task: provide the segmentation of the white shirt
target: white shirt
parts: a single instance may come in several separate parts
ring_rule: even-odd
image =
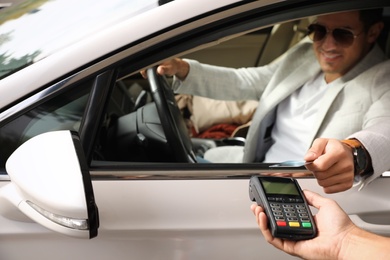
[[[303,158],[311,144],[309,142],[309,134],[311,133],[314,122],[321,103],[320,101],[328,88],[330,84],[327,84],[324,78],[324,74],[320,73],[311,80],[306,83],[300,88],[280,103],[277,108],[275,124],[273,128],[271,136],[275,143],[271,146],[266,155],[264,162],[279,162],[292,160],[299,161],[303,161]]]

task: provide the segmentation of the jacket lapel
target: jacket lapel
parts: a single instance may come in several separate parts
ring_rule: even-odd
[[[248,141],[245,148],[244,161],[249,162],[254,160],[256,152],[256,148],[259,144],[262,150],[260,136],[265,132],[264,128],[269,124],[261,123],[266,116],[275,109],[280,102],[306,83],[309,79],[320,72],[320,67],[313,54],[311,61],[302,61],[296,69],[292,71],[279,71],[277,75],[289,75],[281,81],[280,77],[275,77],[270,83],[260,100],[259,105],[253,117],[247,136],[247,140],[259,140],[260,144],[256,141],[249,143]],[[298,64],[297,62],[293,62],[289,65],[294,65]]]
[[[261,101],[268,103],[267,107],[271,108],[271,109],[278,105],[279,103],[294,92],[301,87],[314,76],[320,72],[320,68],[317,62],[318,61],[314,61],[309,63],[303,63],[292,73],[279,83],[277,87],[273,88],[269,95],[265,95]]]

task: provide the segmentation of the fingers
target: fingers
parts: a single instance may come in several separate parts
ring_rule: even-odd
[[[147,75],[146,70],[141,70],[140,72],[141,76],[145,79],[147,79]]]
[[[254,214],[256,218],[256,221],[262,233],[263,234],[267,241],[272,241],[273,238],[271,232],[268,227],[267,217],[266,216],[264,212],[263,208],[255,204],[251,204],[251,209]]]
[[[321,228],[321,227],[329,227],[328,223],[336,229],[331,230],[327,230],[323,229],[324,232],[329,231],[338,233],[337,229],[341,227],[345,227],[347,223],[352,223],[347,215],[337,203],[334,199],[326,198],[312,191],[304,190],[304,194],[308,204],[314,207],[319,210],[315,216],[317,227]],[[339,227],[336,226],[339,225]]]
[[[257,205],[253,203],[253,205],[252,203],[250,207],[251,209],[251,210],[256,217],[255,209],[256,210]]]
[[[265,216],[265,223],[266,225],[264,227],[264,217],[260,218],[260,213],[263,213],[264,211],[264,209],[256,204],[252,204],[251,206],[251,210],[255,216],[256,217],[256,221],[258,224],[261,230],[265,229],[269,229],[267,227],[267,220]]]
[[[324,192],[329,194],[344,191],[350,189],[353,185],[354,179],[354,175],[353,171],[344,171],[337,174],[333,174],[330,172],[315,172],[313,173],[316,178],[319,185],[323,187]]]
[[[157,74],[162,75],[172,76],[175,75],[173,68],[172,70],[172,65],[169,64],[169,62],[165,62],[161,64],[157,67]],[[142,76],[142,77],[146,79],[147,78],[147,74],[146,70],[141,70],[140,73]]]
[[[267,216],[264,212],[263,208],[255,204],[251,204],[251,209],[254,214],[256,218],[256,221],[259,227],[262,234],[267,242],[271,244],[275,247],[279,249],[283,250],[284,245],[285,241],[281,239],[273,237],[272,233],[268,226]]]
[[[354,177],[353,166],[347,165],[345,168],[341,163],[337,163],[328,168],[323,169],[325,170],[319,171],[313,171],[313,175],[314,175],[319,185],[323,188],[324,192],[329,194],[344,191],[350,189],[353,185],[354,181]]]
[[[178,79],[183,80],[186,78],[189,72],[189,63],[179,58],[173,58],[175,59],[168,60],[161,63],[157,68],[157,74],[161,75],[170,76],[176,76]],[[140,71],[141,75],[145,78],[147,78],[147,75],[145,70],[141,70],[143,71]]]
[[[169,61],[164,62],[157,67],[157,73],[160,75],[173,76],[177,73],[179,64],[174,60],[171,60]]]
[[[305,160],[313,160],[311,164],[307,164],[306,168],[312,172],[316,178],[319,185],[323,187],[325,193],[334,193],[344,191],[349,189],[353,186],[354,178],[354,167],[352,154],[350,150],[338,140],[332,139],[319,138],[314,141],[312,146],[308,151],[305,157]]]
[[[353,159],[349,158],[350,154],[344,155],[335,153],[334,158],[328,157],[324,157],[314,161],[312,165],[310,165],[312,173],[316,178],[319,185],[323,187],[325,193],[334,193],[344,191],[349,189],[353,186],[354,180],[354,172]]]
[[[312,147],[308,151],[304,158],[307,162],[309,159],[313,159],[313,163],[305,165],[307,169],[314,171],[323,171],[338,163],[343,162],[341,165],[343,166],[347,164],[353,163],[353,158],[349,148],[340,141],[335,139],[317,138],[313,143]]]

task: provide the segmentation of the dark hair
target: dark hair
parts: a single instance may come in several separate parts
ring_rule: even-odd
[[[383,8],[378,8],[376,9],[369,9],[361,10],[359,11],[360,15],[360,19],[363,23],[365,31],[368,31],[370,27],[374,24],[382,21],[383,19],[383,15],[382,17],[383,12]]]

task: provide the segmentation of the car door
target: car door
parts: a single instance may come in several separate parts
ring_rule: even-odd
[[[102,136],[108,135],[108,128],[116,117],[109,117],[113,111],[120,115],[128,114],[136,109],[136,103],[132,96],[128,97],[121,84],[126,76],[128,86],[148,84],[138,74],[139,70],[156,64],[169,57],[186,54],[196,56],[195,49],[203,49],[204,45],[218,46],[219,41],[227,43],[226,38],[236,38],[241,32],[262,31],[266,38],[272,29],[265,30],[269,25],[322,12],[354,7],[354,1],[340,1],[344,6],[326,1],[322,4],[311,5],[313,1],[292,1],[295,5],[286,3],[268,7],[261,1],[234,6],[184,22],[172,29],[167,28],[145,40],[141,51],[136,52],[134,46],[123,46],[121,50],[89,64],[48,86],[43,86],[34,97],[19,103],[12,108],[23,107],[0,124],[2,166],[13,151],[26,140],[45,132],[65,129],[79,132],[87,161],[99,214],[100,224],[97,237],[90,240],[77,239],[59,234],[43,227],[19,214],[12,208],[0,211],[0,259],[24,259],[28,257],[43,259],[206,259],[295,259],[270,246],[261,235],[249,208],[251,204],[248,193],[249,178],[253,175],[275,172],[264,164],[199,164],[107,159],[107,154],[101,153],[107,147]],[[297,179],[303,189],[309,189],[336,200],[350,216],[357,225],[379,234],[390,236],[390,203],[388,203],[390,178],[385,174],[361,190],[355,187],[345,192],[330,195],[324,193],[313,177],[303,177]],[[0,182],[1,191],[11,181],[3,166]],[[177,10],[178,1],[166,6],[164,10],[173,15]],[[136,28],[128,28],[121,33],[128,36],[135,32]],[[129,146],[136,155],[142,152],[139,147]],[[129,127],[133,127],[134,119],[128,121]],[[374,1],[362,1],[368,5]],[[137,92],[136,97],[140,96],[142,90]]]

